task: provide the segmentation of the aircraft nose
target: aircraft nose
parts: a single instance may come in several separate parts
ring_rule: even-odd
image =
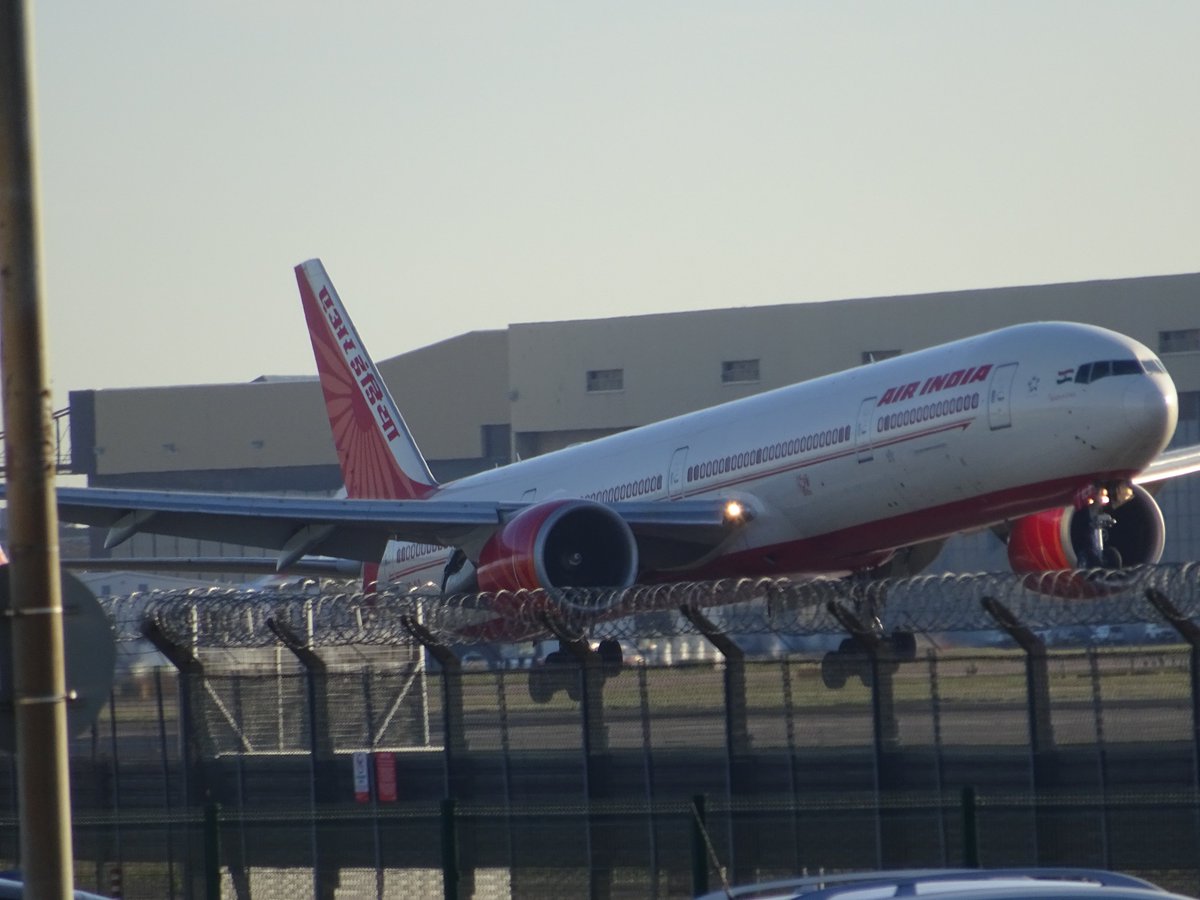
[[[1155,447],[1155,454],[1165,447],[1174,434],[1178,413],[1178,399],[1173,383],[1164,376],[1146,375],[1134,378],[1126,388],[1123,397],[1123,410],[1128,424],[1136,433],[1140,443]]]

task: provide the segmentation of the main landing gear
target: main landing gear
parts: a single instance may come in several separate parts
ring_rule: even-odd
[[[559,649],[548,654],[542,663],[534,666],[529,672],[529,696],[535,704],[547,704],[561,690],[573,701],[578,702],[582,697],[585,671],[583,667],[594,667],[604,680],[619,675],[623,667],[623,653],[620,643],[614,639],[603,639],[593,648],[582,640],[570,642],[573,646],[567,646],[568,642],[560,641]]]
[[[897,631],[887,636],[852,636],[841,641],[837,650],[826,653],[821,661],[821,677],[826,689],[837,690],[842,689],[850,678],[857,677],[864,686],[870,687],[875,679],[871,653],[876,653],[877,660],[876,665],[886,666],[888,672],[894,673],[902,662],[910,662],[916,659],[916,643],[913,632]]]

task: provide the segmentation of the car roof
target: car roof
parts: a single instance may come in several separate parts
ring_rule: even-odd
[[[1154,898],[1158,900],[1180,896],[1168,894],[1149,882],[1134,876],[1102,870],[1073,868],[1010,868],[1006,869],[923,869],[846,873],[802,877],[722,890],[706,895],[700,900],[792,900],[797,897],[806,900],[870,900],[906,896],[928,896],[944,900],[966,896],[974,900],[1039,896],[1068,897]]]
[[[24,885],[22,881],[6,878],[0,878],[0,900],[19,900],[24,897]],[[73,894],[74,900],[106,900],[102,895],[92,893],[76,889]]]

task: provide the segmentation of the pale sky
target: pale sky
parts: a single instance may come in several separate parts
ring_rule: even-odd
[[[58,2],[34,3],[40,219],[50,366],[57,407],[72,389],[246,381],[259,375],[315,373],[291,267],[308,257],[321,256],[373,354],[381,359],[467,331],[523,322],[1200,271],[1200,2],[1134,2],[764,2],[377,2]]]

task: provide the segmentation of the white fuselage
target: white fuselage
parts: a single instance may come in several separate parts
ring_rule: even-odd
[[[753,519],[702,565],[684,572],[645,573],[651,579],[848,571],[883,563],[895,549],[1068,504],[1077,491],[1095,482],[1131,478],[1159,454],[1173,433],[1177,415],[1175,387],[1152,352],[1134,339],[1097,327],[1064,323],[1040,323],[1011,327],[738,400],[465,478],[440,487],[436,498],[540,501],[557,497],[585,497],[606,503],[704,497],[739,498],[752,510]],[[392,542],[379,569],[380,586],[440,580],[450,550]],[[1080,366],[1121,361],[1122,365],[1087,382],[1075,380]]]

